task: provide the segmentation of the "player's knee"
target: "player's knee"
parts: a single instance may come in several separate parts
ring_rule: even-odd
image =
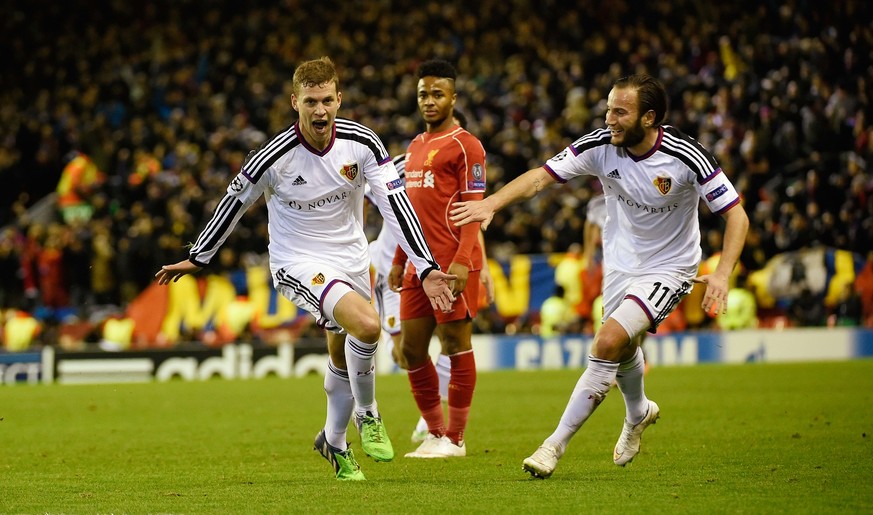
[[[406,370],[412,370],[418,368],[424,364],[429,357],[426,347],[422,349],[419,346],[404,344],[402,351],[403,358],[406,364]]]
[[[621,357],[626,351],[631,341],[624,329],[620,325],[615,324],[616,327],[604,331],[605,325],[597,334],[594,340],[592,353],[595,357],[611,361],[620,361]]]
[[[376,317],[365,317],[360,320],[357,328],[356,329],[356,337],[363,342],[372,344],[377,343],[381,335],[382,328],[380,320]]]

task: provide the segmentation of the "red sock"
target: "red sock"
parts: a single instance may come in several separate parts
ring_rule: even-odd
[[[467,423],[476,381],[476,366],[473,351],[471,350],[450,356],[451,364],[451,376],[448,391],[448,429],[445,434],[456,444],[458,444],[463,440],[464,432]]]
[[[427,423],[429,431],[436,436],[442,436],[446,430],[444,418],[439,391],[439,379],[432,361],[428,359],[424,365],[414,370],[408,371],[408,376],[411,386],[412,393],[421,414]]]

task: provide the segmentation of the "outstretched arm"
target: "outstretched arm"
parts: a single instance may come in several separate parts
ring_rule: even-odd
[[[165,265],[154,275],[160,285],[165,285],[172,281],[175,282],[185,275],[195,273],[201,270],[203,268],[186,259],[177,263],[169,265]]]
[[[556,182],[555,178],[542,167],[529,170],[515,179],[493,194],[480,201],[455,202],[450,213],[450,218],[456,226],[460,226],[476,222],[482,222],[481,228],[485,230],[496,212],[505,207],[520,200],[528,199],[533,197],[548,186]]]
[[[737,204],[722,215],[726,221],[726,226],[723,241],[723,246],[718,265],[713,273],[700,276],[694,279],[695,282],[706,284],[706,290],[702,304],[703,310],[707,312],[715,305],[718,313],[725,313],[727,309],[727,297],[729,285],[729,277],[738,261],[744,245],[749,222],[747,215],[742,205]]]

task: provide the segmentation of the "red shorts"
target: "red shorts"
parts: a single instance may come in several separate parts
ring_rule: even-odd
[[[415,273],[407,272],[404,277],[401,293],[400,310],[400,321],[433,316],[438,324],[475,317],[479,307],[480,271],[470,271],[464,291],[456,299],[453,305],[453,311],[448,313],[433,309],[429,300],[424,292],[419,279]]]

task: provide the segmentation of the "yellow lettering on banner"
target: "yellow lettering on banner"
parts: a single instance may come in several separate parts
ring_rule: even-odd
[[[272,293],[270,286],[269,270],[264,267],[251,267],[246,270],[246,275],[249,292],[249,301],[254,308],[254,316],[260,328],[269,329],[277,327],[283,324],[292,322],[297,317],[297,307],[289,300],[282,295],[277,295],[276,313],[269,313],[270,300]]]
[[[530,299],[530,283],[531,261],[527,255],[517,255],[510,258],[509,279],[505,275],[500,264],[489,259],[488,261],[495,290],[495,303],[499,316],[508,318],[520,316],[528,311]]]
[[[167,311],[162,326],[161,332],[168,342],[172,343],[178,341],[181,326],[195,330],[201,329],[219,313],[221,309],[235,299],[235,290],[232,284],[226,277],[218,275],[210,275],[205,277],[206,283],[205,294],[201,302],[196,278],[185,275],[176,282],[168,283],[169,291]]]
[[[833,307],[839,302],[843,290],[847,284],[853,284],[855,279],[855,275],[853,255],[852,251],[840,250],[834,250],[834,264],[835,272],[826,289],[826,295],[824,301],[826,306]]]

